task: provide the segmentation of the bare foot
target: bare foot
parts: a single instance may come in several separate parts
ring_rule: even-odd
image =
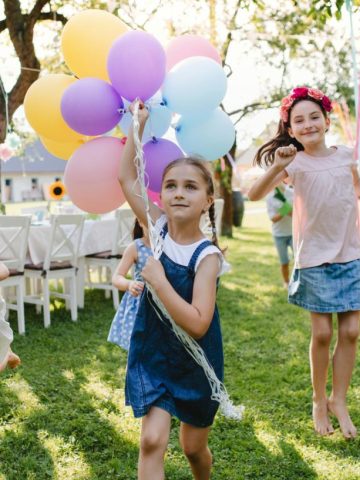
[[[357,430],[353,423],[351,419],[345,402],[343,401],[337,401],[332,398],[329,398],[328,403],[328,410],[334,415],[335,415],[339,422],[340,428],[342,432],[345,439],[354,439],[357,435]]]
[[[328,414],[328,408],[326,400],[319,402],[313,401],[313,414],[314,428],[317,433],[323,436],[327,435],[331,435],[334,431],[333,427],[330,421]]]
[[[11,350],[8,356],[7,366],[12,369],[13,369],[20,365],[21,363],[21,361],[18,355],[17,355],[13,352]]]

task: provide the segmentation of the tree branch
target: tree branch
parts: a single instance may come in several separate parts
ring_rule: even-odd
[[[226,39],[222,47],[221,52],[222,59],[224,64],[226,63],[226,59],[228,52],[232,39],[232,31],[235,30],[236,26],[236,18],[239,11],[242,0],[238,0],[233,14],[227,26],[228,32]]]
[[[49,11],[51,12],[43,12],[39,14],[38,20],[41,21],[48,20],[61,22],[64,26],[67,22],[69,20],[63,15],[53,11]]]

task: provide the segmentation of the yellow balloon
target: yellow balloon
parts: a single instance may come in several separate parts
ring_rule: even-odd
[[[59,142],[40,136],[40,140],[47,151],[53,155],[64,160],[68,160],[75,150],[82,145],[89,139],[94,137],[82,137],[76,140],[68,142]]]
[[[72,130],[66,123],[61,114],[61,98],[66,88],[76,81],[76,78],[65,74],[51,74],[40,78],[29,87],[24,100],[24,107],[26,118],[34,130],[42,136],[59,142],[66,141],[72,141],[81,138],[83,135]]]
[[[86,10],[75,15],[67,22],[63,29],[61,37],[61,46],[64,58],[67,64],[73,73],[80,78],[89,77],[94,77],[109,81],[107,70],[107,59],[109,51],[114,40],[123,34],[128,31],[128,27],[118,18],[114,15],[103,10]]]

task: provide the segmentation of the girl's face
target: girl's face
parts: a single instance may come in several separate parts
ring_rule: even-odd
[[[201,214],[208,210],[213,201],[213,197],[207,194],[207,185],[199,169],[192,165],[182,163],[170,169],[166,174],[162,184],[161,197],[164,209],[169,218],[181,221],[183,220],[200,219]]]
[[[329,118],[325,118],[321,109],[320,106],[313,102],[308,100],[303,100],[296,104],[292,109],[290,113],[290,126],[288,131],[290,136],[294,138],[306,148],[306,146],[311,146],[323,144],[325,140],[325,134],[330,124]]]

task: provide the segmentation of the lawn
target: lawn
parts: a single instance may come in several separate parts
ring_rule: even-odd
[[[337,429],[333,437],[321,438],[313,433],[311,418],[311,394],[308,360],[309,322],[306,312],[288,305],[279,275],[277,261],[266,217],[261,204],[246,204],[247,211],[243,228],[234,230],[234,239],[221,239],[222,246],[228,246],[228,258],[232,265],[232,271],[222,278],[218,300],[222,320],[225,354],[225,382],[233,401],[245,404],[246,412],[243,422],[231,421],[217,415],[209,443],[214,456],[213,480],[268,479],[298,480],[302,479],[349,480],[360,478],[360,441],[345,442]],[[135,480],[140,422],[134,419],[129,408],[125,408],[123,391],[126,362],[126,353],[105,340],[114,313],[111,300],[104,300],[103,292],[89,291],[77,323],[72,323],[61,301],[55,304],[51,328],[44,330],[41,317],[31,307],[26,309],[27,337],[15,337],[14,350],[21,355],[23,365],[16,372],[5,372],[0,382],[0,480],[99,480],[112,479]],[[191,480],[189,468],[178,444],[178,422],[174,420],[166,462],[167,480]],[[360,427],[360,370],[357,366],[349,396],[350,411],[356,424]],[[10,317],[15,329],[15,316]]]

